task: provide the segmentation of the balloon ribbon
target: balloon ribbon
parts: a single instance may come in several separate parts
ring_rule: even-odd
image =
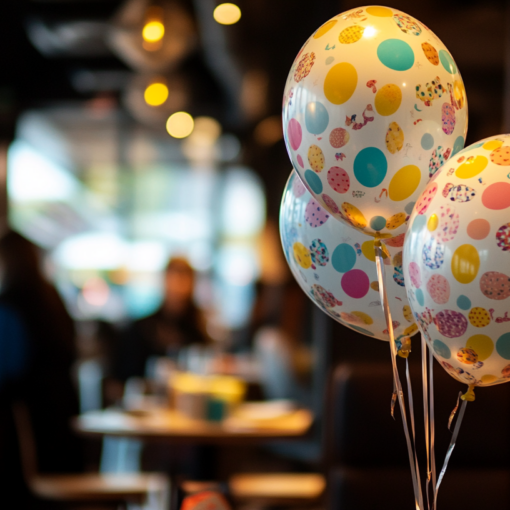
[[[386,291],[385,282],[385,272],[383,258],[382,248],[380,239],[376,238],[374,244],[380,296],[390,338],[390,350],[391,354],[394,384],[401,412],[411,471],[415,500],[416,508],[420,510],[424,510],[418,462],[416,452],[413,447],[414,443],[414,410],[412,407],[412,393],[410,385],[410,379],[408,376],[408,388],[410,396],[410,410],[412,418],[413,432],[413,441],[411,441],[404,398],[396,360],[397,353],[395,341],[394,337],[393,324]]]

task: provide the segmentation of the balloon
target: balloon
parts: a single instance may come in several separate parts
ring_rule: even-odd
[[[334,217],[373,236],[394,237],[406,231],[407,221],[415,202],[430,178],[446,160],[463,148],[467,129],[467,103],[463,81],[454,60],[442,42],[424,25],[401,11],[384,7],[369,6],[351,10],[334,17],[319,28],[307,41],[295,59],[287,79],[283,101],[283,124],[286,146],[293,165],[316,200]]]
[[[420,329],[438,361],[454,378],[471,386],[489,386],[509,381],[510,373],[510,222],[510,134],[485,139],[461,151],[438,172],[419,198],[410,219],[410,227],[406,236],[404,254],[404,274],[409,302]],[[474,398],[471,390],[467,398]]]
[[[280,230],[285,257],[296,280],[312,301],[331,317],[342,324],[366,335],[383,340],[389,340],[386,323],[380,301],[375,260],[374,241],[362,233],[332,218],[328,212],[320,206],[307,190],[296,173],[292,172],[284,192],[280,215]],[[406,298],[401,268],[403,238],[402,234],[400,237],[386,240],[388,244],[384,245],[385,263],[388,267],[387,289],[398,348],[409,345],[406,338],[418,331]]]

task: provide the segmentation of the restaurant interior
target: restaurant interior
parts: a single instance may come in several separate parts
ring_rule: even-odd
[[[318,27],[337,14],[365,6],[359,0],[236,0],[235,4],[222,4],[221,0],[2,0],[0,8],[0,410],[0,508],[29,509],[110,508],[188,510],[198,505],[221,509],[283,509],[352,510],[421,508],[414,500],[407,448],[398,406],[390,413],[393,384],[389,345],[340,324],[313,303],[299,287],[285,259],[280,238],[279,218],[282,195],[292,168],[282,132],[282,101],[287,75],[301,47]],[[499,0],[452,0],[415,3],[393,0],[391,7],[411,14],[440,37],[460,68],[469,102],[469,127],[465,146],[510,128],[510,3]],[[476,402],[470,405],[440,491],[439,504],[451,508],[510,508],[510,384],[478,390]],[[439,474],[451,437],[447,422],[462,386],[435,363],[436,462]],[[425,487],[427,475],[423,409],[415,400],[416,449]],[[421,392],[420,333],[416,334],[407,366],[416,393]],[[402,379],[406,361],[399,359]]]

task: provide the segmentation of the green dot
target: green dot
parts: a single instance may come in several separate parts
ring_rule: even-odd
[[[333,267],[336,271],[341,273],[345,273],[351,270],[354,266],[356,262],[356,252],[352,246],[346,243],[342,243],[337,246],[333,252],[331,260]]]
[[[453,59],[449,53],[445,50],[440,50],[439,55],[440,60],[442,64],[446,71],[452,74],[458,73],[457,72],[457,67]]]
[[[439,340],[434,340],[433,344],[433,348],[436,353],[437,354],[442,357],[446,359],[450,359],[451,357],[451,351],[449,347],[443,342]]]
[[[496,343],[496,349],[499,355],[503,358],[507,360],[510,360],[510,332],[504,334],[499,337]]]
[[[310,170],[306,170],[305,175],[304,175],[307,182],[311,189],[314,193],[319,194],[322,192],[323,188],[322,182],[319,176],[314,172]]]
[[[415,57],[412,49],[410,45],[404,41],[399,39],[387,39],[378,46],[377,55],[382,64],[391,69],[397,71],[405,71],[411,68],[414,64]]]

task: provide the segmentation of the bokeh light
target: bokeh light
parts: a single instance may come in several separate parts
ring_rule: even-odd
[[[165,84],[161,83],[151,83],[145,90],[144,94],[144,98],[147,104],[151,106],[159,106],[163,104],[167,100],[169,93],[168,88]]]
[[[147,42],[152,43],[159,41],[163,38],[165,31],[164,25],[159,21],[150,21],[144,25],[142,32],[143,39]]]
[[[173,114],[168,118],[166,125],[167,132],[174,138],[184,138],[188,136],[193,132],[194,126],[194,122],[193,118],[189,113],[180,111]]]
[[[213,14],[214,19],[219,23],[225,25],[229,25],[237,23],[241,17],[241,12],[240,8],[236,5],[231,3],[224,3],[217,6],[214,11]]]

